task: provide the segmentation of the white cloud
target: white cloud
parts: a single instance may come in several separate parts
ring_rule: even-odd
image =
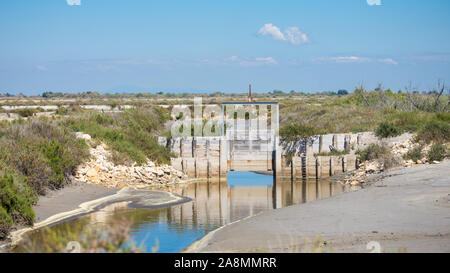
[[[273,39],[277,40],[286,41],[292,44],[297,45],[309,42],[309,40],[306,34],[300,31],[301,30],[297,27],[290,27],[285,30],[284,33],[280,30],[280,28],[270,23],[268,23],[259,29],[258,34],[263,35],[268,35],[272,36]]]
[[[272,57],[262,57],[258,58],[255,58],[255,61],[260,62],[267,64],[277,64],[277,61]]]
[[[279,40],[286,40],[285,36],[284,35],[277,26],[275,26],[269,23],[270,24],[266,24],[262,27],[260,29],[258,32],[259,34],[264,35],[271,35],[274,39]]]
[[[394,65],[398,65],[398,62],[394,60],[391,58],[387,58],[385,59],[379,59],[378,61],[382,63]]]
[[[48,69],[46,67],[42,65],[38,65],[37,67],[36,65],[36,69],[40,71],[45,71]]]
[[[80,6],[81,4],[81,0],[66,0],[67,4],[71,6],[75,6],[73,5]]]
[[[366,0],[368,5],[372,6],[377,5],[375,6],[380,6],[381,4],[381,0]]]
[[[295,45],[298,45],[302,43],[306,43],[309,42],[307,35],[301,32],[298,27],[289,27],[289,28],[285,30],[285,34],[286,40]]]
[[[246,58],[241,58],[237,56],[232,56],[226,59],[227,62],[236,63],[240,65],[241,66],[255,66],[270,65],[274,65],[279,63],[272,57],[266,57]]]
[[[353,56],[344,56],[342,57],[323,57],[314,59],[314,61],[324,62],[346,63],[358,63],[369,62],[372,60],[369,58]]]

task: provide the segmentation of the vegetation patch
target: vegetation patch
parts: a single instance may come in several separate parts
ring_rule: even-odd
[[[46,118],[26,121],[20,120],[13,122],[0,124],[0,194],[1,206],[0,217],[1,237],[5,237],[10,227],[14,224],[32,224],[34,217],[32,206],[37,200],[37,195],[44,195],[47,189],[59,189],[67,183],[69,176],[73,174],[74,169],[90,155],[84,140],[77,139],[71,131]]]
[[[135,162],[139,165],[146,164],[147,158],[160,164],[166,164],[170,163],[170,159],[173,155],[167,148],[160,145],[155,137],[160,131],[164,127],[164,123],[170,118],[169,113],[165,110],[160,108],[142,107],[137,108],[129,109],[119,113],[101,113],[93,112],[77,117],[72,117],[63,121],[63,124],[75,132],[83,132],[88,134],[95,139],[103,141],[114,151],[112,155],[113,162],[119,163]]]
[[[441,161],[445,159],[448,155],[447,146],[441,143],[436,143],[432,145],[430,150],[427,155],[430,162],[437,161]]]
[[[376,160],[383,163],[384,169],[389,169],[401,165],[402,159],[393,155],[389,147],[383,145],[371,144],[364,149],[360,150],[359,149],[356,153],[360,161],[371,161]]]
[[[319,130],[314,127],[307,125],[299,123],[292,123],[281,127],[280,132],[281,137],[285,138],[285,140],[292,141],[298,140],[300,138],[308,138],[312,136],[323,134],[327,133]]]
[[[9,230],[14,223],[32,224],[35,216],[31,206],[36,200],[36,196],[32,190],[29,187],[25,178],[20,176],[14,178],[13,176],[4,174],[0,179],[0,239],[5,238]]]
[[[422,152],[423,148],[422,145],[418,145],[411,149],[405,154],[404,159],[408,160],[412,160],[412,161],[416,162],[424,157],[423,150]]]
[[[426,122],[422,129],[417,133],[416,141],[421,142],[428,144],[432,142],[450,142],[450,123],[440,119],[436,117]]]
[[[383,122],[381,122],[375,132],[376,136],[380,138],[384,138],[393,137],[400,135],[402,132],[403,131],[392,123],[385,121]]]

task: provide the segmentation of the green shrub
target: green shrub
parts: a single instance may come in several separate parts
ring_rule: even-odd
[[[6,210],[6,209],[1,206],[0,207],[0,239],[3,239],[7,237],[9,230],[13,224],[12,218],[11,217]]]
[[[387,118],[392,121],[394,125],[404,132],[415,132],[419,130],[423,125],[424,120],[425,120],[427,115],[423,113],[419,112],[399,112],[395,111],[394,113],[390,114]]]
[[[14,177],[9,175],[0,176],[0,203],[2,210],[0,213],[0,226],[4,228],[9,228],[14,223],[19,223],[32,224],[35,216],[32,206],[33,202],[36,200],[34,195],[27,185],[25,180],[14,179]],[[0,233],[5,233],[4,231]]]
[[[32,224],[34,215],[31,205],[37,201],[37,195],[44,195],[48,188],[54,189],[63,187],[67,177],[73,173],[74,168],[86,159],[89,155],[86,143],[82,140],[76,139],[74,134],[66,128],[60,126],[46,119],[20,121],[3,124],[0,128],[0,196],[1,208],[3,209],[0,224],[0,233],[6,235],[11,225],[19,223]]]
[[[377,160],[383,163],[384,169],[389,169],[395,167],[400,166],[403,162],[401,158],[393,155],[391,151],[388,147],[375,144],[371,144],[362,150],[358,150],[356,153],[360,161],[368,161]]]
[[[22,117],[29,117],[34,115],[35,111],[33,109],[27,108],[23,108],[25,109],[21,109],[17,110],[17,113]]]
[[[388,147],[375,144],[370,144],[370,145],[365,148],[366,149],[358,150],[356,153],[361,161],[368,161],[378,159],[380,159],[387,155],[391,153]]]
[[[299,123],[292,123],[284,126],[280,129],[280,135],[284,138],[289,141],[294,141],[299,139],[300,138],[308,138],[312,136],[323,134],[327,133],[323,131],[320,131],[312,126],[306,125]]]
[[[403,163],[403,161],[401,157],[395,156],[391,153],[387,153],[389,154],[385,154],[382,159],[384,168],[386,170],[396,167],[401,166]]]
[[[55,113],[58,115],[66,115],[70,112],[69,111],[66,107],[58,107],[58,108]]]
[[[450,113],[448,113],[440,112],[436,114],[436,119],[449,123],[450,123]]]
[[[424,148],[420,145],[416,146],[412,149],[407,152],[404,157],[407,160],[412,160],[415,162],[422,159],[423,158],[423,154],[422,149]]]
[[[377,137],[383,138],[394,137],[400,135],[402,132],[402,130],[398,127],[392,123],[386,121],[381,123],[380,123],[375,133]]]
[[[37,194],[45,194],[45,189],[50,188],[55,189],[63,186],[63,178],[71,174],[76,166],[89,156],[89,152],[87,146],[83,140],[76,139],[73,133],[66,129],[46,120],[34,120],[23,124],[11,124],[6,130],[5,135],[0,142],[0,163],[3,161],[5,166],[9,166],[25,176]]]
[[[440,161],[444,160],[447,156],[447,149],[445,145],[441,143],[436,143],[432,145],[430,150],[428,153],[428,159],[430,162],[435,161]]]
[[[61,143],[54,140],[49,141],[45,141],[41,142],[41,150],[46,159],[49,166],[52,172],[49,183],[49,186],[54,189],[60,188],[63,186],[65,177],[71,174],[73,169],[80,163],[73,155],[68,149],[70,147],[65,146]]]
[[[160,164],[169,163],[173,154],[165,147],[160,146],[155,137],[164,126],[165,121],[170,118],[166,110],[160,108],[142,107],[128,109],[118,113],[101,113],[91,114],[76,118],[67,119],[64,124],[73,130],[83,132],[88,134],[95,139],[103,141],[115,152],[112,156],[114,162],[129,162],[134,161],[138,164],[141,165],[146,163],[147,158]]]
[[[418,133],[416,137],[416,141],[424,142],[425,143],[438,142],[442,143],[443,142],[450,142],[450,123],[439,119],[435,118],[427,122],[424,126]]]

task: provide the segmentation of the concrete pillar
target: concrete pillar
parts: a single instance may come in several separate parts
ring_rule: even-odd
[[[318,165],[319,167],[317,172],[318,174],[318,178],[328,178],[330,175],[330,157],[328,156],[321,156],[317,158],[318,160]]]
[[[201,158],[196,158],[195,161],[195,177],[198,178],[207,178],[208,163],[207,159]]]
[[[332,145],[336,150],[338,146],[338,137],[337,135],[333,135],[332,141]]]
[[[342,164],[342,157],[336,156],[331,156],[330,159],[331,171],[331,175],[339,174],[342,173],[343,169]]]
[[[226,177],[228,169],[227,161],[228,159],[228,143],[225,136],[220,138],[219,149],[220,156],[219,163],[219,172],[221,177]]]
[[[176,170],[183,171],[182,160],[182,158],[171,158],[171,166],[173,166]]]
[[[281,159],[282,162],[281,167],[281,176],[280,174],[279,178],[289,179],[292,178],[292,162],[288,162],[288,158],[286,156],[282,156]]]
[[[347,158],[348,157],[344,156],[342,158],[342,170],[343,172],[347,172]]]
[[[320,135],[319,138],[319,153],[322,153],[323,151],[323,135]]]
[[[282,166],[281,157],[282,149],[280,145],[279,136],[276,135],[274,140],[275,144],[275,156],[273,160],[274,160],[275,170],[275,174],[276,176],[280,176],[282,171]]]
[[[297,156],[294,156],[292,159],[292,175],[294,180],[298,179],[302,179],[302,162],[301,157]]]
[[[357,159],[356,155],[346,155],[345,157],[346,167],[345,165],[346,171],[352,171],[356,169],[357,167]]]
[[[305,157],[306,163],[306,178],[316,178],[316,158],[312,156],[307,156]]]
[[[344,150],[350,150],[350,137],[349,135],[345,135],[344,140]]]
[[[188,177],[192,178],[196,177],[196,168],[195,159],[193,158],[185,158],[187,159],[183,159],[183,172],[188,175]]]

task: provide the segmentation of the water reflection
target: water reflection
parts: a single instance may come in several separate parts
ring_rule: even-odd
[[[134,241],[144,246],[148,252],[159,241],[159,252],[177,252],[183,249],[210,231],[229,223],[265,211],[285,207],[295,204],[305,203],[335,195],[347,190],[343,185],[325,180],[319,181],[273,181],[273,177],[249,172],[229,173],[228,181],[206,182],[201,182],[184,185],[179,185],[164,189],[168,191],[192,198],[194,201],[171,207],[159,209],[136,209],[128,208],[125,203],[109,206],[97,212],[81,218],[88,218],[91,224],[100,223],[106,223],[107,218],[121,216],[132,220],[132,234]],[[62,228],[62,225],[69,225],[82,219],[76,219],[69,222],[55,225],[52,229]]]

